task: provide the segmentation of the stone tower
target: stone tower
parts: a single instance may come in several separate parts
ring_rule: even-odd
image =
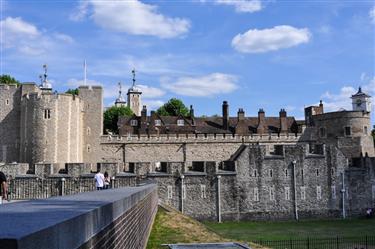
[[[119,95],[115,102],[115,106],[117,107],[121,107],[126,105],[126,101],[124,99],[122,95],[122,87],[121,82],[118,83],[119,89]]]
[[[362,91],[361,87],[360,86],[358,92],[351,97],[352,99],[352,105],[353,111],[360,111],[371,112],[371,96],[363,92]]]
[[[136,87],[135,81],[135,71],[133,68],[132,72],[133,76],[133,81],[132,88],[131,86],[128,90],[127,97],[128,95],[128,107],[132,110],[135,115],[140,116],[141,114],[141,109],[142,105],[141,100],[141,95],[142,93],[139,88]]]

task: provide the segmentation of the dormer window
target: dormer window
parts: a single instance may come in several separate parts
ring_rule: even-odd
[[[177,119],[177,125],[180,126],[184,126],[184,120],[183,119],[179,119],[178,121]]]
[[[131,120],[130,123],[131,126],[137,126],[138,124],[138,120]]]
[[[162,120],[158,119],[154,121],[155,126],[161,126],[161,121]]]

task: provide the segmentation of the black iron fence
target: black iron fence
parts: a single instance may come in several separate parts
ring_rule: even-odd
[[[17,178],[9,180],[8,195],[10,199],[20,200],[33,199],[39,199],[62,195],[68,195],[91,191],[95,190],[95,183],[93,179],[89,178],[50,178],[46,179],[36,178]],[[116,179],[112,179],[110,187],[115,188],[131,186],[136,186],[136,180],[131,178],[118,178]]]
[[[343,237],[321,238],[312,238],[300,239],[278,240],[258,240],[252,242],[264,246],[268,248],[277,249],[375,249],[375,235],[373,236],[351,237]],[[370,232],[375,233],[374,230]]]

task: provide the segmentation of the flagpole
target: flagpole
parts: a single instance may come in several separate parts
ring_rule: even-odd
[[[87,81],[87,69],[86,58],[84,61],[84,85],[86,85]]]

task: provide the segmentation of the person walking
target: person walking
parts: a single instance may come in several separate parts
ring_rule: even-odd
[[[96,188],[98,190],[102,190],[104,186],[104,180],[105,182],[104,175],[100,172],[100,168],[95,175],[94,180],[95,178]]]
[[[5,175],[4,173],[0,171],[0,197],[1,195],[2,199],[0,199],[0,204],[2,204],[2,200],[7,200],[8,192],[7,180]]]
[[[110,178],[107,171],[105,171],[104,176],[104,189],[109,189],[110,183]]]

